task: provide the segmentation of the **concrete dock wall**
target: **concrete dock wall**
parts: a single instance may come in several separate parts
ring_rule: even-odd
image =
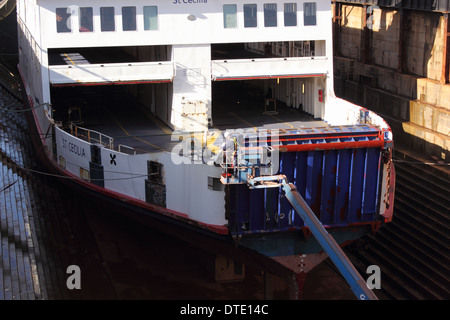
[[[394,132],[396,144],[444,160],[449,158],[450,113],[449,54],[449,25],[448,12],[439,12],[427,10],[412,10],[389,6],[370,6],[348,1],[333,1],[334,39],[334,71],[336,95],[366,107],[381,115],[387,120]]]

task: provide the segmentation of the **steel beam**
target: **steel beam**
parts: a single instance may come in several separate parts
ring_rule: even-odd
[[[290,183],[285,175],[277,175],[275,176],[269,176],[249,178],[247,182],[251,188],[265,188],[281,186],[287,199],[313,235],[317,241],[336,266],[349,285],[358,300],[379,300],[366,283],[338,244],[330,234],[326,230],[318,218],[309,206],[304,198],[300,194],[293,183]]]
[[[441,84],[445,84],[449,82],[450,56],[450,31],[449,14],[444,12],[443,16],[444,22],[443,26],[444,30],[443,52],[442,72],[441,77]]]
[[[346,280],[356,297],[360,300],[378,300],[375,294],[368,287],[366,283],[337,243],[331,235],[326,230],[305,201],[296,190],[294,184],[290,183],[284,178],[281,183],[287,198],[301,218],[309,228],[312,233]]]
[[[405,30],[406,13],[404,9],[400,9],[399,12],[400,17],[399,28],[399,35],[398,56],[398,64],[397,68],[399,73],[403,73],[405,70],[404,64],[406,61],[406,52],[407,54],[406,45],[406,31],[408,30]]]
[[[371,31],[368,26],[367,23],[369,16],[368,11],[368,7],[367,5],[363,5],[362,23],[361,42],[361,49],[360,62],[364,63],[365,64],[371,64]]]
[[[340,56],[340,38],[341,34],[342,18],[342,4],[338,2],[334,1],[333,2],[333,28],[334,32],[333,37],[334,55],[336,56]]]

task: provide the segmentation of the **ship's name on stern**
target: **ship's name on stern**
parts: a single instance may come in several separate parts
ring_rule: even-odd
[[[62,140],[63,144],[63,148],[68,150],[68,151],[73,153],[81,157],[86,157],[85,150],[85,149],[63,138]]]

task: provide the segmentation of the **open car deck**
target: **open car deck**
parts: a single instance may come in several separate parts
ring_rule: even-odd
[[[64,128],[69,129],[69,123],[72,122],[79,127],[75,133],[79,138],[85,139],[80,128],[88,129],[110,137],[114,139],[114,146],[123,145],[134,149],[135,153],[143,153],[165,151],[170,152],[179,141],[172,141],[172,130],[127,92],[124,86],[98,86],[96,87],[76,87],[60,88],[56,91],[53,104],[55,120],[61,122]],[[288,129],[322,127],[327,127],[327,122],[314,119],[310,116],[296,109],[280,105],[275,106],[275,102],[271,99],[266,100],[261,96],[248,96],[238,90],[230,90],[229,84],[221,84],[216,86],[213,95],[213,124],[212,128],[224,131],[228,129]],[[228,94],[233,91],[233,95]]]

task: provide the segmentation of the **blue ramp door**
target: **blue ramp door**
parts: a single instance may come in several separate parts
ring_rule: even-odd
[[[377,220],[378,202],[378,192],[380,184],[380,161],[381,147],[367,148],[341,149],[289,152],[280,152],[279,174],[285,175],[290,182],[294,183],[298,191],[316,215],[325,226],[345,226],[351,224],[371,222]],[[266,232],[286,231],[303,227],[304,223],[295,212],[280,188],[251,189],[245,184],[230,185],[226,185],[227,216],[231,233],[237,235]]]

